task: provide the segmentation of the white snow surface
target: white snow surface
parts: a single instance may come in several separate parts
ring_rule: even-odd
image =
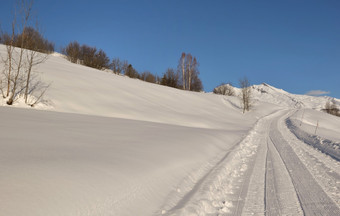
[[[323,138],[335,141],[340,143],[340,135],[339,137],[340,131],[340,118],[337,118],[329,114],[323,112],[319,112],[315,110],[307,109],[303,109],[293,114],[294,115],[290,118],[293,120],[296,125],[301,125],[301,130],[302,130],[309,134],[314,134]]]
[[[184,91],[149,83],[104,71],[97,70],[68,62],[62,54],[55,53],[35,69],[45,83],[52,83],[45,96],[45,102],[39,104],[34,108],[26,107],[20,98],[12,107],[7,106],[4,99],[0,98],[0,202],[0,215],[157,215],[170,213],[186,215],[227,214],[233,211],[233,195],[225,196],[224,191],[228,194],[239,193],[237,182],[251,175],[248,168],[255,160],[255,154],[264,139],[264,127],[269,127],[269,116],[279,110],[297,109],[304,108],[304,130],[311,131],[316,119],[319,119],[319,135],[332,140],[340,140],[339,134],[340,122],[334,117],[319,111],[332,98],[294,95],[266,84],[253,86],[253,109],[243,115],[238,97],[229,97],[207,93],[199,93]],[[295,113],[291,118],[299,121],[301,111]],[[221,179],[227,179],[222,192],[220,188]],[[5,55],[5,47],[0,44],[0,54]],[[250,188],[255,195],[264,185],[255,190]],[[200,205],[202,209],[190,209],[196,205]],[[255,164],[253,169],[262,172]],[[210,181],[214,186],[207,190]],[[266,153],[264,146],[259,152]],[[201,198],[209,194],[209,199]],[[252,176],[251,182],[256,181]],[[262,161],[256,164],[266,163]]]

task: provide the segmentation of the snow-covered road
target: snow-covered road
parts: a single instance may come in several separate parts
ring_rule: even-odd
[[[340,186],[339,163],[332,158],[308,146],[293,135],[287,126],[285,121],[294,111],[285,110],[273,113],[259,120],[251,131],[239,144],[228,151],[222,161],[201,180],[195,186],[194,190],[190,191],[187,195],[168,211],[164,210],[164,214],[173,215],[340,215],[340,209],[339,196]]]
[[[300,206],[305,215],[340,215],[340,210],[339,208],[322,188],[315,179],[312,173],[308,169],[295,152],[284,135],[285,133],[278,128],[279,120],[275,119],[272,123],[269,135],[271,141],[274,145],[279,154],[280,159],[283,161],[284,167],[275,171],[280,172],[288,171],[290,178],[286,178],[284,182],[277,181],[279,186],[273,185],[275,186],[269,188],[276,191],[281,185],[287,185],[292,183],[296,193],[290,192],[298,197],[299,205],[296,209]],[[275,211],[280,214],[292,206],[286,204],[285,199],[282,203],[278,201]],[[284,214],[296,215],[296,213],[288,211]],[[272,205],[266,206],[266,210],[267,210],[273,207]],[[281,194],[283,196],[287,191],[283,190]],[[280,198],[280,193],[275,197]],[[280,119],[282,123],[284,119]],[[291,200],[287,197],[287,201]],[[267,200],[270,197],[266,197]],[[271,215],[277,215],[276,213]]]

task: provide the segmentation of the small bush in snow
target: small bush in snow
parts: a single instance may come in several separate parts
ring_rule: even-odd
[[[336,105],[334,101],[328,101],[325,106],[325,107],[324,111],[329,114],[337,116],[340,116],[340,110]]]
[[[213,93],[218,94],[230,96],[235,96],[235,92],[233,87],[231,83],[225,84],[226,83],[222,83],[222,84],[218,86],[215,89],[214,87]]]
[[[85,44],[81,46],[80,45],[77,41],[73,41],[75,42],[70,42],[63,50],[63,52],[67,57],[68,60],[74,63],[80,63],[89,67],[90,67],[102,70],[101,69],[109,68],[110,66],[110,60],[107,56],[105,52],[103,50],[99,49],[98,51],[96,47],[91,47]]]

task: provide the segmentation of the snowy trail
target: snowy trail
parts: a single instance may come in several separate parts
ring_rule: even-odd
[[[327,194],[314,178],[312,174],[308,170],[294,151],[293,149],[285,139],[278,128],[278,123],[279,119],[274,120],[269,135],[272,142],[276,148],[281,157],[283,162],[288,170],[295,188],[296,193],[298,197],[303,211],[305,215],[340,215],[340,209]]]
[[[280,131],[281,131],[285,134],[285,138],[289,144],[293,149],[295,153],[308,170],[313,176],[313,177],[322,188],[328,195],[338,206],[340,209],[340,162],[328,155],[298,139],[291,131],[290,125],[284,121],[280,121],[278,125]]]
[[[327,173],[327,183],[317,180],[316,173],[310,170],[312,166],[305,164],[306,158],[301,158],[299,154],[295,153],[296,149],[291,147],[291,133],[288,128],[283,129],[284,120],[291,112],[284,110],[272,114],[260,119],[247,136],[224,157],[216,167],[212,170],[174,207],[168,211],[164,211],[164,215],[340,215],[340,210],[336,200],[338,196],[339,176],[337,171],[327,170],[327,165],[318,169]]]
[[[272,123],[273,121],[286,113],[286,111],[280,111],[282,112],[277,112],[265,120],[261,128],[258,129],[258,136],[252,140],[259,145],[256,158],[254,168],[251,172],[251,174],[249,186],[246,185],[243,187],[248,188],[248,192],[245,197],[245,204],[241,214],[237,211],[234,211],[232,215],[302,215],[302,211],[298,203],[299,203],[294,187],[287,171],[275,147],[271,141],[269,133],[272,127]]]
[[[273,143],[269,138],[268,143],[268,151],[266,163],[265,190],[265,209],[266,215],[303,215],[303,213],[298,200],[295,189],[289,174],[283,161]]]
[[[220,163],[211,170],[202,180],[197,182],[195,187],[190,191],[173,207],[168,210],[163,211],[163,215],[242,215],[246,206],[254,210],[253,205],[257,203],[258,212],[264,212],[263,194],[264,190],[264,161],[262,156],[266,154],[266,146],[262,145],[266,139],[266,133],[273,118],[279,114],[277,111],[259,120],[245,138],[228,152]],[[249,189],[254,192],[254,199],[250,199],[246,200]],[[263,178],[258,184],[252,184],[257,180]],[[260,190],[260,199],[258,199],[258,193]],[[254,189],[254,185],[260,186]]]

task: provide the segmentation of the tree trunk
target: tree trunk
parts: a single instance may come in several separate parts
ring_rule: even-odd
[[[25,100],[26,105],[27,104],[28,94],[29,85],[30,81],[31,72],[33,64],[34,55],[35,55],[34,51],[32,51],[31,54],[29,64],[27,75],[26,81],[25,92],[24,96]]]

